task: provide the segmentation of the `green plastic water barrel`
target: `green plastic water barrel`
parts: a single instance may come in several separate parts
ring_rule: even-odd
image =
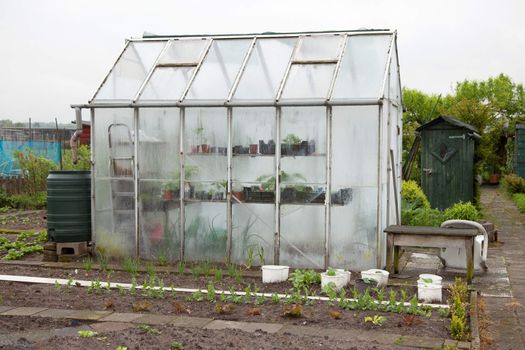
[[[47,181],[47,218],[48,236],[51,241],[62,243],[63,242],[82,242],[91,240],[91,178],[90,171],[51,171],[48,176]]]

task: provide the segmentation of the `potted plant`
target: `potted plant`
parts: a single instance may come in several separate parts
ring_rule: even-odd
[[[333,268],[329,267],[327,271],[322,273],[321,274],[321,287],[324,288],[330,284],[331,283],[335,284],[335,289],[338,291],[344,287],[345,287],[347,282],[347,278],[346,274],[340,273],[339,273]]]
[[[249,144],[249,154],[251,155],[255,155],[257,154],[258,146],[257,144]]]
[[[367,270],[361,271],[361,277],[364,281],[366,279],[371,280],[375,280],[377,283],[377,287],[380,288],[386,287],[388,283],[389,272],[385,270],[377,269],[371,269]]]
[[[202,123],[199,119],[199,124],[195,131],[196,138],[198,139],[198,145],[200,145],[200,152],[203,153],[208,153],[209,151],[209,145],[205,142],[207,142],[207,140],[204,135],[204,130],[205,132],[204,126],[203,128]]]
[[[281,154],[284,155],[296,155],[300,149],[301,141],[301,140],[297,135],[293,134],[289,134],[282,140],[281,147]]]
[[[162,199],[166,201],[170,201],[174,199],[179,197],[180,185],[180,180],[174,179],[176,180],[171,180],[164,183],[162,187]]]
[[[288,280],[289,266],[279,265],[262,265],[262,283],[275,283],[284,282]]]
[[[417,281],[418,291],[418,299],[426,303],[437,302],[442,303],[442,277],[437,275],[429,274],[420,274]]]
[[[232,186],[232,193],[233,197],[237,199],[240,202],[244,202],[245,200],[244,190],[242,184],[238,183],[233,183]]]

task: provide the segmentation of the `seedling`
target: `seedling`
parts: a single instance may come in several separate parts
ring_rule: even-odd
[[[222,281],[223,277],[223,273],[222,269],[216,269],[214,274],[214,278],[216,282],[218,282]]]
[[[102,253],[101,252],[97,252],[97,259],[99,264],[102,271],[107,271],[109,262],[108,261],[108,257]]]
[[[177,266],[177,270],[178,274],[182,275],[183,273],[184,275],[185,269],[185,263],[182,261],[180,261]]]
[[[214,283],[210,281],[208,284],[207,291],[207,300],[210,302],[215,302],[216,298],[216,293],[215,288],[213,284]]]
[[[265,259],[264,248],[262,246],[258,246],[257,250],[257,254],[260,266],[265,265]]]
[[[117,284],[116,286],[118,290],[118,294],[121,296],[125,295],[125,290],[122,286]]]
[[[277,293],[273,293],[271,297],[271,299],[274,304],[278,304],[280,303],[280,299]]]
[[[78,333],[80,337],[93,337],[99,334],[98,333],[98,332],[87,330],[79,330]]]
[[[162,251],[158,254],[157,259],[157,265],[162,266],[166,266],[168,262],[167,256],[166,255],[164,251]]]
[[[376,326],[382,326],[384,322],[386,319],[386,317],[378,315],[373,315],[375,316],[367,316],[363,319],[365,323],[369,322]]]
[[[201,265],[200,270],[204,276],[204,277],[208,277],[210,273],[211,268],[209,263],[207,260],[201,263]]]
[[[146,271],[150,279],[151,280],[155,278],[156,276],[156,269],[152,262],[148,262],[146,265]]]
[[[147,333],[155,335],[160,335],[161,333],[161,331],[149,325],[145,324],[141,324],[137,326],[138,329],[145,333]]]
[[[183,344],[182,343],[177,341],[173,341],[171,344],[170,348],[173,350],[183,350],[184,348]]]
[[[83,259],[83,267],[87,274],[88,273],[92,270],[93,261],[91,257],[92,256],[89,256]]]
[[[130,257],[126,257],[123,261],[123,269],[127,272],[133,277],[137,277],[139,263],[138,260],[136,260]]]
[[[61,284],[57,281],[59,280],[55,280],[54,286],[56,290],[60,291],[61,289]]]
[[[253,247],[249,246],[247,250],[247,253],[245,265],[246,268],[249,269],[253,266],[254,256],[255,251],[254,251]]]
[[[120,346],[120,345],[116,347],[115,350],[128,350],[128,348],[124,346]]]
[[[329,267],[326,273],[327,276],[336,276],[336,270],[334,268],[330,267]]]

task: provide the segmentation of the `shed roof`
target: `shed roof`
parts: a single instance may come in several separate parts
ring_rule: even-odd
[[[440,116],[422,125],[415,130],[420,131],[427,128],[440,123],[445,122],[455,126],[469,130],[475,133],[479,133],[477,129],[471,125],[452,117],[448,116]]]
[[[395,76],[389,80],[399,86],[399,74],[397,68],[397,52],[394,31],[364,29],[355,31],[343,31],[222,35],[197,35],[161,36],[146,34],[141,38],[128,40],[122,52],[90,102],[96,104],[185,102],[197,105],[207,102],[229,103],[233,102],[262,101],[269,102],[305,100],[312,101],[333,101],[367,99],[379,99],[384,97],[391,60],[396,65]]]

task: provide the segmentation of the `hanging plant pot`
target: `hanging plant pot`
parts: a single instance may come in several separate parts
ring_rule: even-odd
[[[287,281],[289,272],[289,266],[279,265],[262,265],[262,283],[276,283],[283,282]]]
[[[384,270],[376,269],[371,269],[367,270],[361,271],[361,277],[364,281],[365,279],[370,280],[375,280],[377,283],[377,287],[379,288],[386,287],[388,283],[388,280],[389,272]]]

